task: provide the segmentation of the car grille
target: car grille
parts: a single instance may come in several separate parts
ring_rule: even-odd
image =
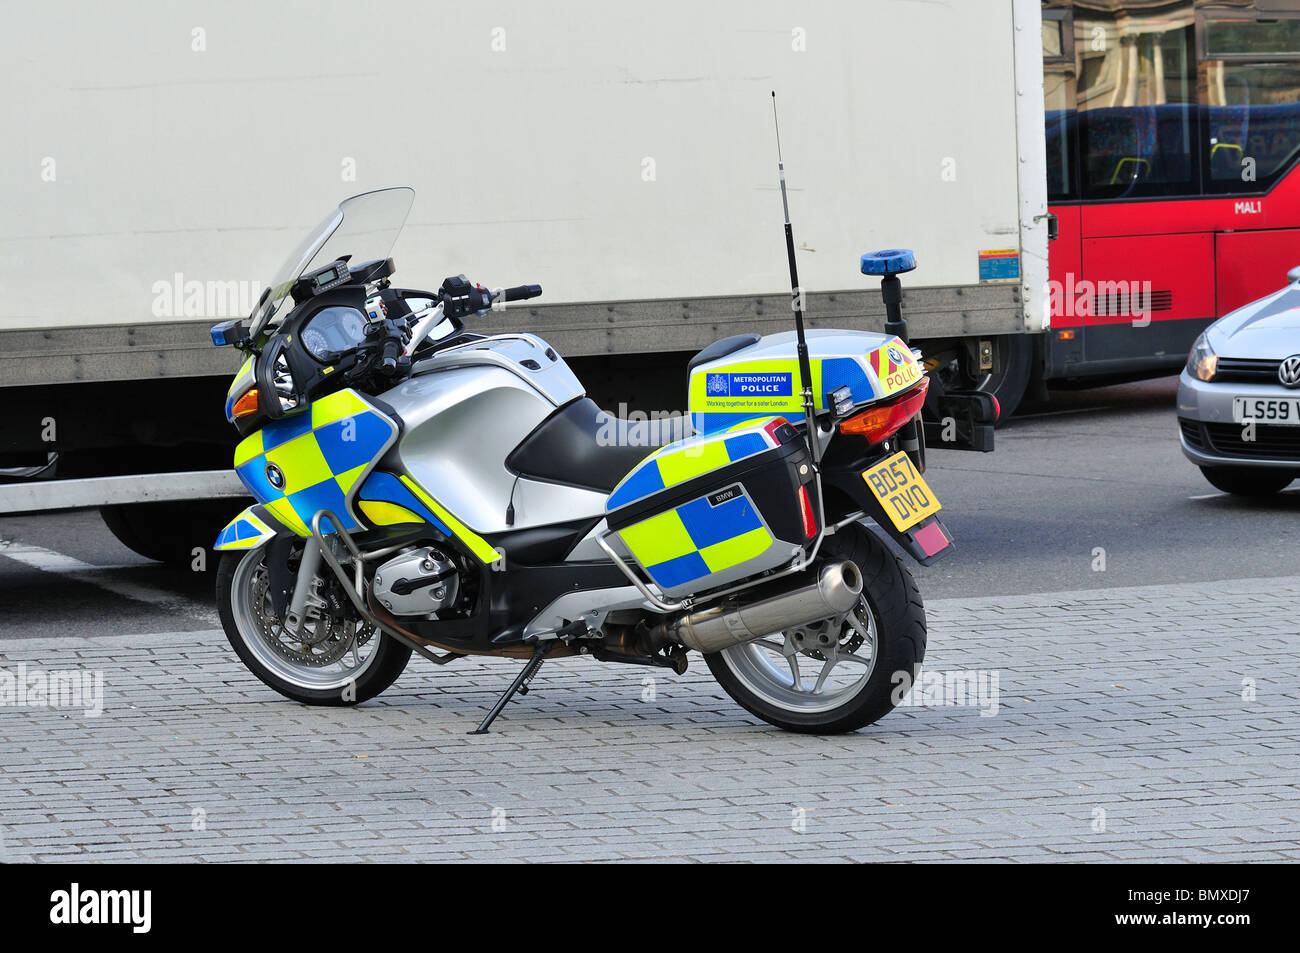
[[[1206,444],[1193,443],[1192,438],[1188,438],[1189,444],[1200,449],[1207,449],[1220,455],[1259,459],[1300,460],[1300,426],[1278,426],[1256,425],[1253,441],[1243,441],[1244,424],[1195,424],[1190,421],[1183,421],[1183,432],[1187,435],[1189,423],[1192,427],[1203,428]]]
[[[1219,358],[1214,382],[1259,383],[1277,383],[1280,360],[1239,359],[1235,358]]]

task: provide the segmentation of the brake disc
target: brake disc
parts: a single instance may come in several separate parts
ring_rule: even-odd
[[[252,601],[254,621],[264,642],[279,655],[294,664],[311,667],[324,667],[340,661],[356,647],[366,644],[374,634],[374,626],[368,623],[360,624],[336,614],[322,612],[319,607],[310,613],[302,624],[307,631],[292,633],[287,630],[283,621],[272,616],[269,610],[269,577],[264,569],[259,569],[253,581]],[[333,608],[329,599],[323,601],[323,607]]]

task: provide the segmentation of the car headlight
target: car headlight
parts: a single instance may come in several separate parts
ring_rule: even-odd
[[[1201,381],[1212,381],[1216,375],[1218,357],[1208,342],[1206,335],[1202,333],[1195,341],[1189,354],[1187,369],[1190,374]]]

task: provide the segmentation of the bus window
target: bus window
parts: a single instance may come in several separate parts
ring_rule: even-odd
[[[1264,191],[1295,163],[1300,147],[1300,17],[1257,20],[1240,17],[1205,18],[1200,83],[1205,103],[1206,142],[1205,147],[1206,193],[1221,194]]]
[[[1077,178],[1074,159],[1075,93],[1071,26],[1067,19],[1069,10],[1043,10],[1042,47],[1044,70],[1044,86],[1048,201],[1066,201],[1077,198]]]
[[[1262,21],[1240,17],[1207,18],[1205,25],[1205,53],[1207,58],[1239,55],[1257,57],[1273,54],[1288,55],[1300,54],[1300,19],[1268,17]]]
[[[1078,92],[1081,188],[1084,199],[1115,199],[1198,194],[1199,190],[1199,144],[1194,62],[1194,29],[1189,8],[1183,16],[1162,15],[1130,16],[1120,20],[1087,20],[1076,10],[1075,21],[1079,67]]]

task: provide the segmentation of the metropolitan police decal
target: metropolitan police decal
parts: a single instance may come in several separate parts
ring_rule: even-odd
[[[720,397],[790,397],[793,393],[793,374],[786,372],[773,372],[769,373],[708,373],[706,381],[707,396]]]

